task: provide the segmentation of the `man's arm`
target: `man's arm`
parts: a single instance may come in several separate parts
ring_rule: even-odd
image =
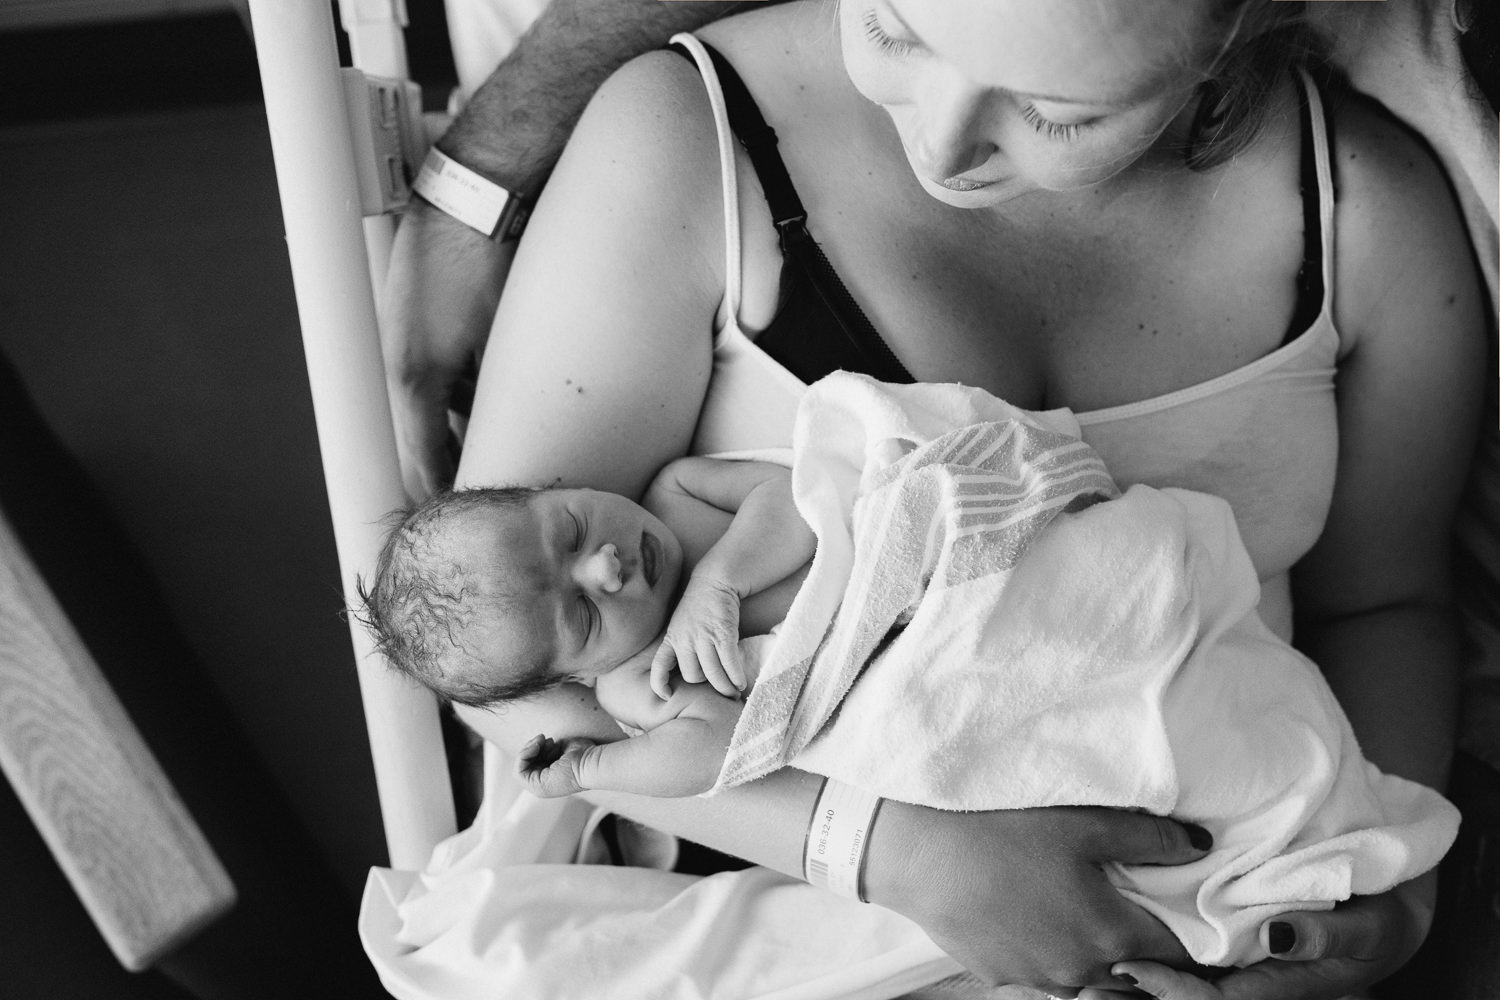
[[[628,59],[662,45],[676,32],[692,29],[745,8],[776,2],[663,2],[659,0],[552,0],[510,55],[474,95],[436,146],[456,161],[512,191],[534,199],[557,160],[579,116],[599,84]],[[420,200],[413,200],[397,232],[381,306],[382,343],[403,474],[408,492],[417,499],[452,481],[455,462],[448,452],[448,412],[455,388],[478,364],[515,246],[490,239]]]
[[[534,197],[541,188],[589,99],[605,78],[631,58],[665,44],[673,34],[694,29],[734,13],[782,0],[745,0],[741,2],[684,2],[680,0],[552,0],[509,55],[469,100],[463,110],[437,144],[442,151],[509,190]]]

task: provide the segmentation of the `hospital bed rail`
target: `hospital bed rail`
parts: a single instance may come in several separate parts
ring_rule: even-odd
[[[405,504],[378,336],[376,298],[395,226],[389,217],[365,218],[330,6],[305,0],[251,0],[250,9],[345,602],[354,608],[356,576],[372,571],[388,514]],[[456,821],[436,699],[390,672],[363,626],[350,615],[350,630],[391,866],[422,869],[436,844],[455,831]],[[402,0],[341,0],[341,17],[350,36],[355,69],[398,81],[408,75],[400,30],[406,16]]]

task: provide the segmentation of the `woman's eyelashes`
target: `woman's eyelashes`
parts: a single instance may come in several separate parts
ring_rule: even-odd
[[[1075,123],[1060,123],[1044,117],[1033,103],[1023,105],[1020,112],[1023,120],[1039,134],[1051,140],[1064,142],[1073,140],[1093,124],[1094,119]],[[882,25],[875,8],[866,11],[861,18],[866,38],[884,54],[897,57],[911,54],[920,47],[917,42],[892,36]]]
[[[1049,139],[1060,141],[1070,141],[1077,138],[1081,132],[1092,125],[1094,120],[1074,123],[1059,123],[1043,117],[1035,105],[1027,103],[1020,111],[1022,119],[1038,133]]]
[[[893,37],[881,25],[876,12],[873,8],[865,12],[862,20],[866,37],[884,53],[895,56],[905,55],[915,49],[916,45],[912,42]]]

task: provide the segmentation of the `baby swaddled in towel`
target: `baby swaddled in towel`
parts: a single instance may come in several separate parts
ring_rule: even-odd
[[[650,649],[596,675],[601,706],[644,734],[615,744],[535,738],[523,754],[522,771],[544,795],[605,786],[640,792],[662,787],[659,772],[691,767],[708,776],[678,791],[726,788],[790,764],[899,800],[962,811],[1081,804],[1141,809],[1199,824],[1213,833],[1215,849],[1200,861],[1182,866],[1116,866],[1109,874],[1118,888],[1165,921],[1199,963],[1240,966],[1265,958],[1257,928],[1275,914],[1383,891],[1436,865],[1456,834],[1457,811],[1431,789],[1380,772],[1362,758],[1347,721],[1314,665],[1272,634],[1256,615],[1259,585],[1226,503],[1200,493],[1135,486],[1121,495],[1066,413],[1031,414],[962,386],[893,386],[839,373],[813,385],[798,412],[791,495],[817,542],[811,567],[774,634],[745,641],[747,694],[742,706],[704,685],[679,685],[651,720],[616,708],[648,689]],[[698,658],[696,669],[723,688],[742,679],[733,653]],[[600,766],[612,754],[632,769]]]

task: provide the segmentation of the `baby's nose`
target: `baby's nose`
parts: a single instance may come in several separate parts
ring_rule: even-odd
[[[602,546],[586,561],[585,572],[587,583],[606,593],[614,593],[622,588],[621,567],[617,546],[611,542]]]

